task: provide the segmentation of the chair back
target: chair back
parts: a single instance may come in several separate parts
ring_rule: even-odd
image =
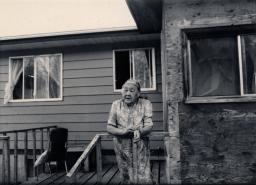
[[[66,158],[66,146],[68,135],[68,130],[65,128],[57,127],[59,128],[52,129],[50,133],[50,143],[49,147],[48,160],[46,161],[58,161],[65,160]]]

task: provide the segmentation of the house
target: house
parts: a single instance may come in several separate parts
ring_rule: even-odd
[[[114,100],[121,98],[120,93],[122,85],[127,79],[135,77],[141,79],[141,82],[143,95],[152,101],[154,110],[154,131],[163,131],[162,96],[161,56],[160,47],[160,34],[156,32],[142,34],[136,29],[122,30],[94,30],[90,32],[80,33],[69,33],[54,35],[44,35],[10,38],[2,38],[0,46],[1,51],[0,58],[1,78],[0,86],[1,108],[0,131],[6,131],[51,126],[55,125],[69,129],[68,145],[73,146],[86,146],[93,138],[97,134],[106,132],[107,120],[111,105]],[[107,140],[102,145],[104,150],[112,149],[112,141]],[[28,134],[28,148],[32,148],[33,135]],[[44,132],[44,149],[47,145],[46,138],[48,138]],[[14,146],[14,135],[11,138],[11,150]],[[21,141],[18,141],[18,148],[23,148]],[[18,140],[23,139],[23,133],[21,133]],[[40,141],[40,133],[35,137]],[[27,170],[19,169],[20,173]]]
[[[28,38],[9,40],[1,40],[0,44],[1,52],[0,58],[1,74],[1,122],[5,129],[51,125],[56,124],[70,129],[70,142],[89,142],[96,133],[105,132],[105,125],[111,103],[114,99],[119,98],[119,89],[125,78],[138,74],[144,83],[143,93],[153,102],[154,114],[154,131],[169,131],[169,138],[165,140],[168,155],[167,164],[170,174],[170,183],[254,183],[256,167],[255,115],[255,56],[254,51],[256,47],[255,41],[256,1],[252,0],[241,1],[237,0],[154,0],[150,1],[138,0],[126,0],[137,24],[139,30],[127,30]],[[4,88],[10,74],[17,74],[16,65],[23,60],[23,78],[16,80],[12,98],[8,103],[4,105]],[[40,92],[39,84],[43,86],[47,83],[51,84],[45,92]],[[107,141],[104,147],[108,148],[111,144]],[[39,79],[33,87],[33,79]],[[51,71],[58,75],[51,77]],[[18,80],[24,80],[27,84],[22,83]],[[44,72],[49,72],[45,77]],[[45,61],[49,61],[46,67]],[[41,97],[45,101],[39,101]],[[37,61],[38,65],[32,62]]]

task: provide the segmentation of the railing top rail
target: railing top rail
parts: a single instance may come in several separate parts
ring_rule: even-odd
[[[8,140],[9,138],[9,136],[0,136],[0,140]]]
[[[83,160],[87,158],[89,154],[96,145],[99,139],[100,139],[100,135],[98,134],[97,133],[90,143],[86,148],[79,158],[68,173],[67,175],[68,177],[72,177],[73,175],[77,170],[81,164]]]
[[[161,138],[168,137],[170,136],[169,132],[151,132],[151,133],[146,136],[146,137],[153,138]],[[96,134],[98,135],[103,139],[110,139],[114,136],[112,135],[107,133],[104,133],[100,134]]]
[[[5,131],[0,131],[0,134],[14,133],[19,132],[23,132],[36,130],[45,129],[51,128],[55,128],[58,126],[55,125],[53,126],[39,127],[32,128],[26,129],[11,130]]]

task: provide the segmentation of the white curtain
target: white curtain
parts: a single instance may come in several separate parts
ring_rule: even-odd
[[[36,68],[37,72],[36,71],[37,76],[36,79],[37,81],[36,86],[37,84],[36,91],[36,98],[59,98],[60,94],[60,56],[56,55],[52,55],[54,56],[43,56],[37,57],[35,58],[37,69]]]
[[[18,80],[19,80],[21,73],[22,75],[23,69],[23,63],[22,59],[14,59],[11,64],[11,72],[9,80],[5,87],[4,104],[7,104],[13,97],[13,91]]]
[[[42,99],[43,98],[49,98],[49,80],[48,76],[49,72],[49,57],[45,56],[37,56],[39,57],[35,57],[36,67],[36,98]]]
[[[59,98],[60,96],[60,68],[61,70],[60,61],[60,56],[56,55],[57,56],[51,56],[49,62],[49,80],[50,78],[49,87],[49,92],[50,98]]]
[[[140,83],[142,88],[151,88],[152,84],[151,70],[150,61],[151,63],[149,56],[147,56],[147,54],[145,50],[134,50],[134,58],[135,72],[134,76],[136,80],[138,80]]]

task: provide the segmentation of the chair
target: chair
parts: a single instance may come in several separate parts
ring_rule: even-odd
[[[58,127],[51,130],[50,134],[49,147],[47,153],[47,158],[45,162],[49,165],[48,166],[50,173],[51,173],[50,163],[53,161],[56,161],[57,165],[57,167],[60,162],[64,162],[65,166],[66,173],[68,172],[66,160],[67,154],[67,146],[68,130],[65,128]]]

